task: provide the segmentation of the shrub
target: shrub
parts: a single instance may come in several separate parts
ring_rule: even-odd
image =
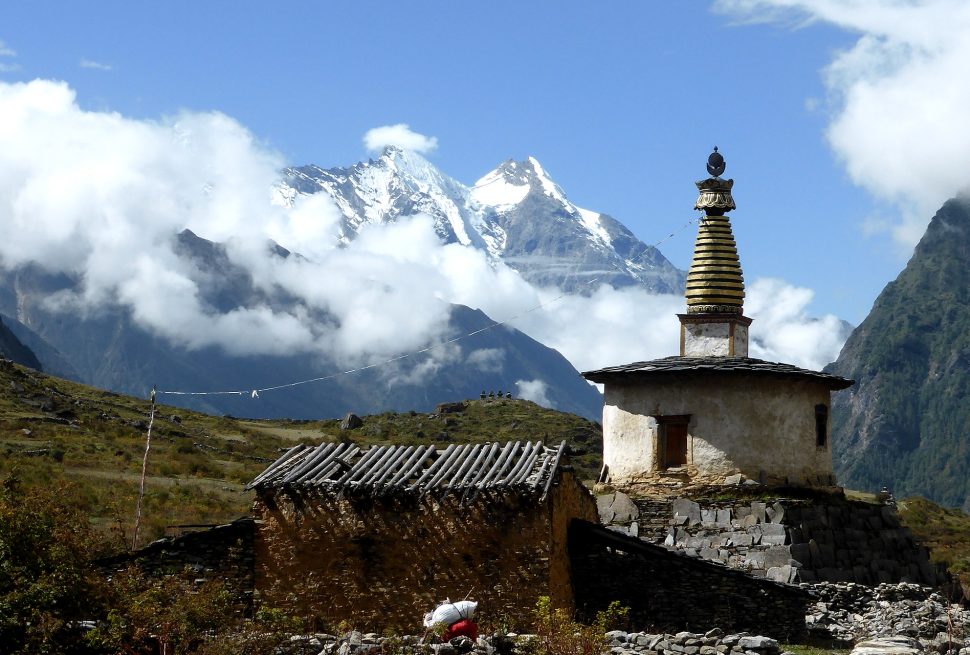
[[[606,610],[598,613],[593,625],[587,625],[576,622],[567,610],[553,607],[549,596],[541,596],[536,605],[534,630],[538,638],[525,645],[526,655],[598,655],[605,650],[605,632],[626,625],[630,608],[619,605],[619,601],[613,601]]]
[[[90,571],[90,561],[101,552],[102,543],[79,508],[74,488],[67,483],[23,492],[16,478],[11,474],[0,485],[0,643],[6,653],[80,653],[78,626],[81,620],[96,618],[104,605],[106,588],[102,580]]]
[[[188,575],[147,578],[136,566],[113,577],[111,607],[105,619],[86,635],[87,644],[104,651],[129,654],[153,653],[158,652],[179,655],[197,652],[213,639],[216,633],[232,623],[234,614],[230,596],[222,584],[210,581],[196,586]]]

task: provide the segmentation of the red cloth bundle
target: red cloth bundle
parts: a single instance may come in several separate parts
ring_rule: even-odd
[[[477,624],[473,621],[469,619],[463,619],[450,625],[443,636],[443,640],[447,641],[453,638],[461,636],[468,636],[472,641],[476,641],[478,637],[478,631]]]

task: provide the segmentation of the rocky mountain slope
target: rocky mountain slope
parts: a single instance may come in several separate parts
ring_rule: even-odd
[[[520,162],[508,160],[469,187],[451,178],[418,154],[389,145],[378,158],[349,167],[325,169],[312,165],[288,169],[278,190],[280,202],[290,203],[300,194],[326,193],[333,198],[342,212],[341,241],[350,242],[366,224],[393,222],[421,212],[433,218],[437,234],[444,243],[459,243],[484,250],[493,261],[502,261],[537,286],[557,286],[568,292],[588,292],[598,284],[609,284],[617,288],[635,284],[655,293],[682,293],[685,273],[676,268],[655,248],[638,240],[628,229],[612,217],[574,205],[534,157]]]
[[[949,200],[933,218],[906,267],[880,294],[866,320],[851,334],[838,359],[826,371],[857,380],[856,386],[833,396],[833,439],[836,470],[841,483],[852,488],[873,490],[887,484],[898,497],[919,494],[948,506],[960,506],[970,511],[970,306],[970,199]]]
[[[153,383],[159,388],[190,391],[258,388],[329,375],[348,368],[324,357],[309,357],[302,353],[284,356],[233,356],[216,347],[188,350],[144,330],[124,310],[107,308],[95,313],[65,313],[52,309],[46,300],[61,290],[77,288],[79,281],[27,267],[0,278],[0,310],[21,333],[29,335],[42,347],[34,349],[46,370],[113,391],[145,397]],[[367,370],[281,391],[250,395],[169,396],[171,402],[202,411],[254,417],[322,418],[340,416],[349,411],[368,413],[391,410],[430,410],[443,399],[477,398],[482,390],[505,390],[517,393],[516,381],[541,381],[547,400],[556,408],[598,420],[602,410],[601,397],[558,352],[513,329],[502,327],[481,332],[444,350],[403,360],[390,366]],[[185,231],[177,237],[179,256],[194,261],[209,281],[202,288],[205,304],[222,312],[260,302],[291,303],[286,297],[267,299],[247,272],[233,265],[222,246]],[[466,334],[494,323],[481,311],[454,304],[450,309],[449,331],[454,335]],[[286,258],[290,254],[279,247],[275,255]]]
[[[41,365],[35,354],[25,345],[16,336],[7,326],[0,316],[0,356],[22,365],[39,370],[41,369]]]

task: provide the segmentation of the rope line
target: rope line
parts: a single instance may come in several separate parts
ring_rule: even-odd
[[[253,399],[258,398],[260,393],[275,391],[328,380],[342,376],[380,367],[434,350],[510,323],[526,315],[555,303],[570,294],[563,292],[554,298],[541,302],[530,308],[500,321],[496,321],[484,327],[428,346],[424,348],[397,355],[388,359],[326,375],[288,383],[260,388],[210,391],[157,390],[158,394],[177,396],[250,395]],[[700,219],[693,217],[684,224],[655,243],[646,247],[642,252],[628,262],[632,264],[645,255],[651,247],[655,249]],[[601,274],[584,283],[580,287],[589,286],[599,281],[604,276]],[[614,262],[613,267],[618,271],[622,270]]]

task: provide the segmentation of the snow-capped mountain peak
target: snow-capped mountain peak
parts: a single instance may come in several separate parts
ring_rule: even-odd
[[[535,157],[529,156],[526,161],[533,177],[539,184],[543,193],[565,204],[569,204],[563,191],[551,178],[546,172]]]
[[[428,184],[446,184],[455,181],[442,174],[433,164],[416,152],[403,149],[397,146],[387,145],[374,165],[395,173],[400,177],[409,179],[415,182],[422,182]]]
[[[530,192],[535,191],[548,196],[566,206],[571,206],[561,188],[549,176],[536,158],[530,156],[520,163],[510,159],[505,161],[501,165],[478,180],[471,189],[472,198],[482,206],[494,208],[499,211],[507,210],[523,201]]]
[[[524,171],[520,171],[516,162],[509,160],[481,178],[471,187],[470,194],[472,199],[479,205],[483,207],[490,207],[499,210],[510,208],[520,203],[531,190],[528,177]]]
[[[437,234],[444,243],[455,243],[483,250],[492,262],[503,262],[534,283],[543,286],[555,285],[568,291],[591,292],[590,280],[615,286],[641,285],[655,292],[680,292],[684,276],[655,249],[640,242],[628,229],[611,217],[575,206],[534,156],[521,161],[507,160],[469,187],[451,178],[418,153],[388,145],[377,158],[345,168],[323,169],[314,165],[285,170],[278,196],[290,205],[299,196],[323,191],[332,197],[343,214],[341,241],[351,242],[364,224],[395,222],[421,213],[432,217]]]

